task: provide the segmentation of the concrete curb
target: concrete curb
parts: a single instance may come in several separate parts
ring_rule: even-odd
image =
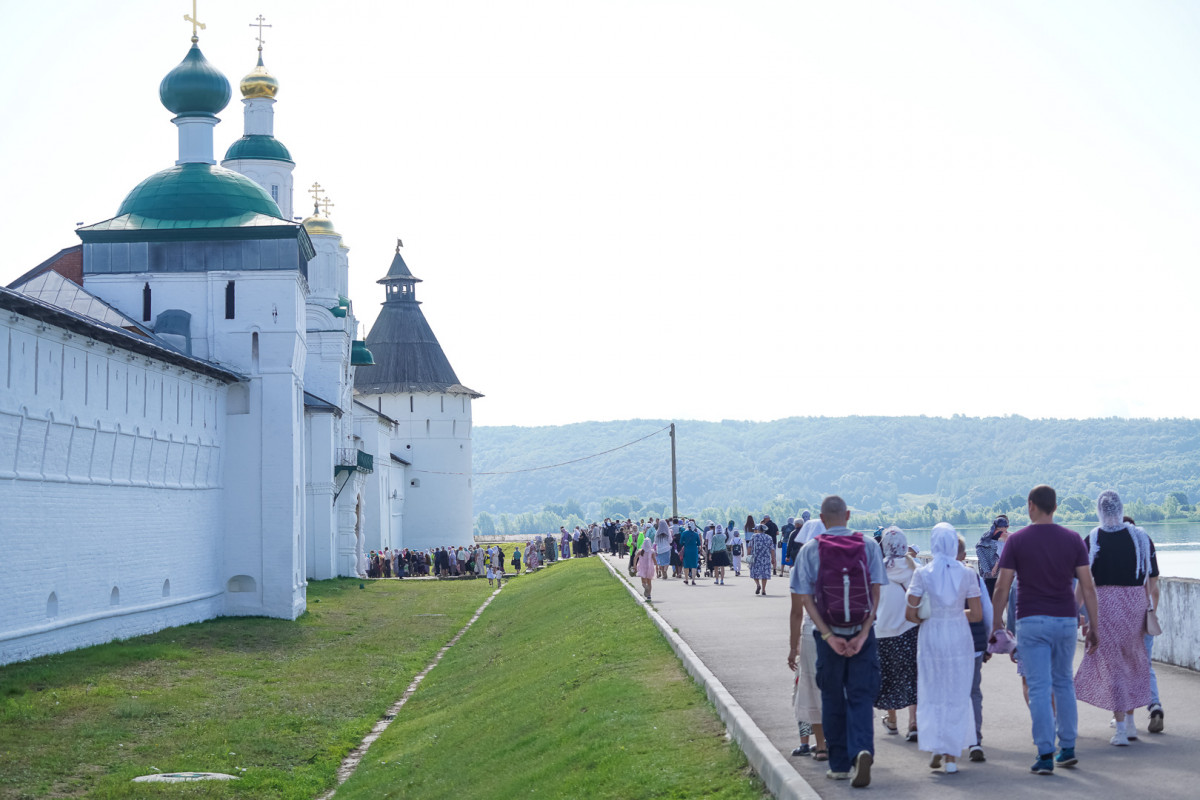
[[[603,563],[645,609],[646,613],[663,634],[689,674],[705,689],[708,698],[713,703],[731,735],[745,754],[750,764],[774,797],[784,800],[819,800],[819,795],[781,754],[744,709],[690,647],[639,593],[635,587],[607,559],[602,557]]]

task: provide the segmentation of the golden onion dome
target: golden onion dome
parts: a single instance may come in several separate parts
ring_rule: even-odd
[[[240,81],[240,90],[244,99],[261,98],[275,98],[279,85],[278,80],[264,67],[260,50],[257,66]]]
[[[336,231],[330,219],[315,211],[312,215],[303,220],[302,224],[311,237],[313,235],[336,236],[340,238],[340,234]]]

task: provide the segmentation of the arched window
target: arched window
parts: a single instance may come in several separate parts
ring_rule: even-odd
[[[120,595],[118,587],[114,586],[111,591],[110,596],[110,606],[118,606],[120,603]]]
[[[58,600],[56,592],[51,592],[48,598],[46,606],[46,617],[50,619],[56,618],[58,615]]]
[[[171,588],[169,579],[165,579],[162,588],[162,597],[165,598],[170,597],[171,593]]]

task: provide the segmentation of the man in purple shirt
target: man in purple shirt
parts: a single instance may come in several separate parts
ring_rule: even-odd
[[[1074,581],[1078,579],[1089,619],[1097,619],[1097,600],[1087,552],[1079,533],[1053,523],[1057,504],[1055,489],[1041,484],[1029,492],[1027,506],[1031,524],[1009,536],[1000,558],[994,597],[993,635],[1001,628],[1013,578],[1017,576],[1017,644],[1028,688],[1033,737],[1039,753],[1031,771],[1038,774],[1052,774],[1055,762],[1064,767],[1076,766],[1075,748],[1078,719],[1072,669],[1079,613],[1075,598]],[[1099,646],[1095,626],[1089,626],[1085,644],[1089,653]],[[1061,750],[1055,759],[1055,730]]]

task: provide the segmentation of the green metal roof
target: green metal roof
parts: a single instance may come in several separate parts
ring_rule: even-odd
[[[231,88],[227,78],[207,60],[199,49],[198,44],[193,43],[183,60],[163,78],[159,86],[160,100],[167,109],[180,116],[201,115],[210,117],[225,108],[231,97]]]
[[[279,224],[283,219],[279,207],[257,183],[241,174],[213,165],[187,162],[156,173],[141,182],[127,195],[117,212],[117,218],[129,214],[131,224],[151,228],[204,227],[239,227],[244,225]],[[260,217],[273,218],[273,222],[257,219]]]
[[[285,146],[272,136],[264,135],[245,135],[233,143],[228,149],[225,156],[225,160],[243,159],[270,160],[279,161],[294,164],[289,152]]]

